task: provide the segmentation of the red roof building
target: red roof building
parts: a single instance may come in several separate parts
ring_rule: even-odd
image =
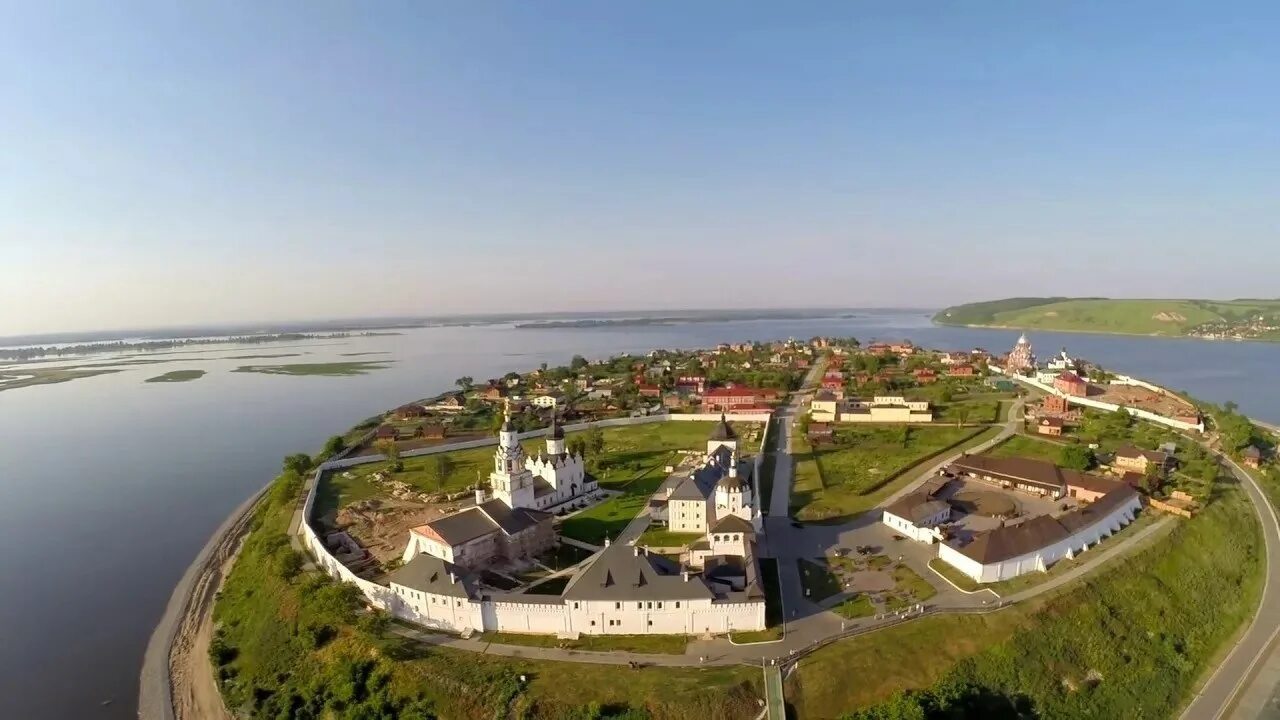
[[[975,374],[975,368],[969,364],[953,365],[948,371],[948,374],[953,377],[973,377]]]
[[[937,379],[937,375],[936,371],[926,368],[916,370],[913,374],[917,382],[924,384],[929,384],[935,382]]]
[[[1060,374],[1054,381],[1054,388],[1066,395],[1077,397],[1086,397],[1088,390],[1088,383],[1073,372],[1068,371]]]

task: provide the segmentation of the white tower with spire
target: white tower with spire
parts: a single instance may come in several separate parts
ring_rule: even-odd
[[[499,432],[499,445],[494,456],[494,469],[489,478],[494,498],[503,502],[512,508],[525,507],[533,507],[535,503],[535,492],[532,472],[526,468],[526,457],[518,439],[518,435],[511,422],[509,403],[504,410],[504,421]]]

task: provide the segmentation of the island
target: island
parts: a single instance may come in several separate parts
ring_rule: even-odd
[[[319,453],[289,455],[277,479],[226,524],[197,568],[184,615],[164,645],[161,700],[150,702],[144,673],[142,716],[164,701],[177,717],[379,716],[409,718],[557,718],[922,717],[1019,711],[1044,717],[1174,716],[1193,701],[1212,711],[1231,701],[1241,669],[1266,647],[1267,628],[1251,628],[1232,644],[1254,613],[1280,608],[1280,590],[1263,583],[1280,539],[1256,514],[1280,488],[1273,437],[1228,406],[1211,406],[1066,354],[1039,359],[1025,334],[1007,353],[827,337],[570,361],[485,380],[458,377],[456,389],[403,403],[330,438]]]
[[[972,303],[945,308],[932,316],[935,324],[946,325],[1072,332],[1084,332],[1214,339],[1280,341],[1280,299],[1203,300],[1185,299],[1113,299],[1105,298],[1023,297]]]

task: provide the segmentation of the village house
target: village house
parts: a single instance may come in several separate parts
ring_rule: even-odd
[[[529,402],[536,407],[543,408],[555,409],[563,405],[565,401],[565,395],[557,391],[552,391],[543,394],[537,395],[531,398]]]
[[[1256,469],[1260,468],[1264,457],[1262,452],[1257,446],[1250,444],[1242,452],[1242,456],[1244,464],[1252,468]]]
[[[1041,414],[1061,415],[1070,411],[1068,400],[1064,396],[1050,395],[1046,395],[1041,402]]]
[[[397,430],[394,426],[386,425],[379,425],[374,432],[374,440],[397,440],[399,434]]]
[[[438,423],[425,422],[421,424],[418,428],[416,432],[417,437],[426,440],[443,440],[446,436],[446,431],[444,426]]]
[[[969,364],[958,364],[950,367],[947,374],[952,377],[974,377],[976,372],[974,367]]]
[[[951,520],[952,508],[947,502],[936,497],[939,492],[946,486],[948,479],[943,477],[929,479],[917,490],[907,494],[886,506],[882,512],[881,522],[900,534],[918,542],[931,543],[942,538],[942,534],[936,527]]]
[[[642,397],[651,397],[655,398],[662,396],[662,390],[660,386],[652,384],[637,384],[637,392]]]
[[[417,404],[408,404],[399,407],[392,411],[393,418],[400,420],[409,420],[426,417],[428,413],[424,406]]]
[[[933,383],[938,379],[937,372],[932,369],[926,368],[914,370],[913,375],[916,381],[920,384],[929,384]]]
[[[807,434],[807,438],[812,442],[829,442],[833,440],[834,434],[833,426],[829,423],[823,422],[811,422],[808,427]]]
[[[1053,382],[1054,388],[1065,395],[1076,397],[1086,397],[1088,393],[1088,383],[1073,372],[1069,371],[1065,371],[1058,375]]]
[[[1037,422],[1037,434],[1055,437],[1061,436],[1063,432],[1063,422],[1061,418],[1055,417],[1041,417]]]
[[[1164,473],[1170,466],[1172,461],[1171,455],[1161,451],[1140,449],[1134,446],[1126,444],[1115,451],[1112,465],[1119,471],[1130,471],[1146,475],[1152,468]]]

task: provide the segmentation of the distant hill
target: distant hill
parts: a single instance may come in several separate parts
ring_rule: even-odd
[[[1280,340],[1280,299],[1241,300],[1064,298],[1060,297],[1029,298],[1025,297],[966,304],[943,309],[932,318],[936,324],[949,325],[1167,336],[1186,336],[1243,339]]]

